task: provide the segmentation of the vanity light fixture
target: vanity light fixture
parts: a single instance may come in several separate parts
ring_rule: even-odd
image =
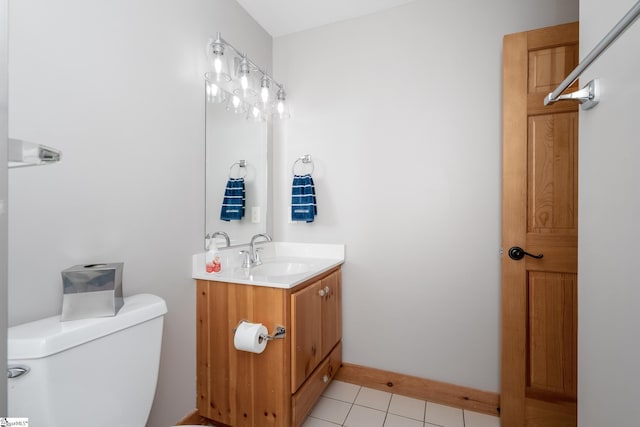
[[[270,86],[269,79],[265,73],[263,72],[260,82],[261,92],[260,91],[261,100],[263,105],[267,105],[269,101],[270,97],[270,93],[269,86]]]
[[[248,57],[222,38],[220,33],[217,33],[216,38],[210,40],[207,46],[207,55],[210,61],[211,70],[205,73],[207,102],[216,103],[226,102],[226,109],[237,114],[247,113],[247,119],[254,121],[265,121],[270,116],[279,119],[285,119],[291,117],[286,102],[286,96],[283,86],[261,68],[251,61]]]
[[[276,107],[274,113],[279,119],[286,119],[290,118],[289,108],[286,99],[286,94],[283,86],[280,86],[277,94]]]

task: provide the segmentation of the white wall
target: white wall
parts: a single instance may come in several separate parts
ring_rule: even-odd
[[[10,124],[10,136],[56,147],[64,151],[62,164],[9,171],[9,320],[10,326],[61,312],[61,270],[74,264],[105,261],[124,261],[124,293],[152,292],[166,299],[168,305],[158,388],[149,426],[170,426],[195,408],[195,284],[191,277],[191,255],[202,250],[204,233],[204,103],[205,43],[219,30],[228,41],[245,50],[254,61],[271,68],[271,37],[233,0],[57,0],[23,0],[10,3]]]
[[[505,34],[578,20],[578,2],[549,0],[523,3],[504,0],[481,2],[466,0],[461,2],[419,1],[384,12],[274,39],[274,74],[287,85],[293,109],[292,120],[276,131],[275,235],[284,240],[346,243],[347,259],[344,269],[344,360],[348,362],[491,391],[499,392],[499,283],[501,148],[501,41]],[[319,212],[315,223],[294,225],[287,223],[292,163],[299,155],[312,154]]]
[[[599,78],[602,85],[601,103],[593,109],[580,114],[579,257],[578,421],[581,427],[618,426],[636,426],[640,417],[637,381],[640,376],[640,345],[637,326],[640,322],[640,281],[637,270],[640,236],[640,190],[640,146],[638,135],[637,115],[640,96],[640,57],[637,52],[640,41],[640,22],[636,23],[588,69],[580,79],[583,84],[593,78]],[[585,56],[634,4],[636,0],[615,0],[604,3],[596,0],[580,0],[580,21],[581,57]]]

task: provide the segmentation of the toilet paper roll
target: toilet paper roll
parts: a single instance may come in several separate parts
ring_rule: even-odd
[[[267,340],[261,337],[265,337],[268,335],[268,331],[266,327],[259,323],[241,322],[236,329],[234,336],[234,347],[238,350],[260,354],[266,349]]]

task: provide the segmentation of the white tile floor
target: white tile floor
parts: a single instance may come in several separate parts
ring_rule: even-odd
[[[500,427],[499,418],[475,412],[437,404],[334,380],[326,390],[305,421],[302,427],[334,427],[338,426],[349,427]]]

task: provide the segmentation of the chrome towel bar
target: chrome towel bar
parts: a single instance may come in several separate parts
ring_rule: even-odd
[[[556,89],[547,95],[544,100],[544,105],[548,105],[557,101],[569,99],[578,100],[582,105],[582,109],[586,110],[594,107],[599,102],[599,88],[597,80],[591,82],[575,95],[572,94],[561,96],[562,93],[577,80],[580,76],[610,45],[614,43],[621,34],[633,24],[640,14],[640,0],[639,0],[607,34],[559,85]]]

